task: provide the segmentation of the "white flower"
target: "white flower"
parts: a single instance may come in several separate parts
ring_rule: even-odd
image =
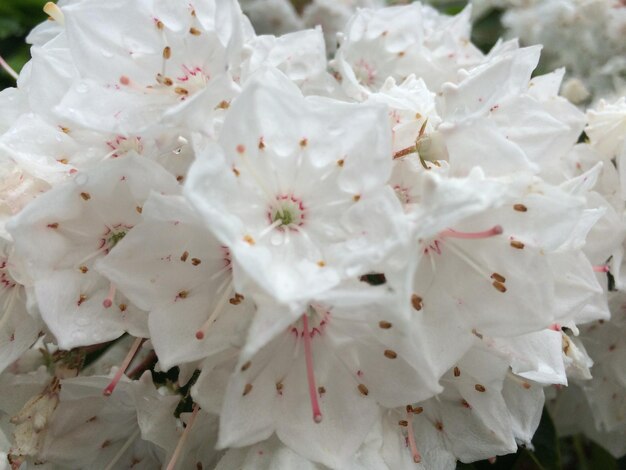
[[[23,286],[14,279],[11,273],[10,244],[0,239],[0,373],[12,363],[21,357],[23,353],[29,349],[36,340],[40,331],[40,321],[28,314],[26,306],[26,292]]]
[[[220,243],[203,227],[202,222],[179,196],[161,196],[153,193],[143,206],[143,220],[105,257],[97,261],[95,269],[105,275],[140,308],[149,312],[150,336],[162,367],[166,370],[178,364],[204,358],[216,354],[243,340],[253,309],[252,303],[234,290],[230,251]]]
[[[623,39],[623,31],[626,24],[626,11],[623,7],[623,3],[617,0],[533,0],[524,2],[507,0],[503,3],[510,7],[503,16],[502,21],[513,37],[518,37],[526,44],[541,44],[545,45],[543,61],[546,67],[552,68],[565,66],[571,76],[578,78],[596,96],[604,93],[620,95],[624,90],[623,74],[626,69],[626,61],[623,56],[626,50]]]
[[[355,301],[341,300],[313,303],[298,321],[294,322],[254,355],[244,349],[226,387],[221,412],[219,447],[236,446],[251,444],[269,437],[274,430],[284,443],[305,457],[332,467],[340,466],[361,446],[372,423],[379,417],[378,406],[398,406],[430,397],[439,391],[437,367],[432,364],[440,361],[426,349],[427,341],[414,341],[422,332],[410,329],[406,321],[389,309],[390,298],[377,298],[376,288],[367,287],[353,293]],[[199,379],[199,388],[214,376],[209,369]],[[197,399],[202,403],[204,398],[197,394]]]
[[[385,6],[384,0],[313,0],[305,6],[302,16],[304,22],[308,27],[321,26],[323,31],[327,49],[330,55],[334,54],[337,48],[338,42],[338,33],[342,31],[347,23],[357,11],[360,8],[380,8]]]
[[[106,130],[124,135],[130,132],[139,132],[158,124],[166,118],[175,123],[186,117],[200,126],[193,111],[202,108],[205,114],[233,95],[235,87],[227,72],[238,65],[243,38],[242,31],[242,15],[235,1],[219,2],[204,1],[170,7],[160,3],[127,3],[121,1],[99,5],[77,2],[61,8],[65,29],[63,33],[51,41],[61,44],[60,54],[66,62],[69,76],[61,83],[58,91],[55,112],[78,124],[98,130]],[[37,71],[35,58],[30,79],[40,80],[41,71]],[[122,22],[118,13],[125,10]],[[51,48],[48,42],[43,48]]]
[[[10,223],[9,230],[16,241],[16,253],[25,260],[28,274],[33,278],[35,294],[42,317],[63,348],[92,344],[116,338],[127,330],[138,336],[147,336],[145,314],[116,294],[115,287],[93,270],[94,260],[107,254],[141,218],[141,206],[152,189],[170,193],[178,192],[178,185],[172,176],[156,164],[137,156],[106,161],[95,171],[77,173],[73,179],[42,195],[18,214]]]
[[[347,94],[355,99],[362,99],[370,93],[378,91],[389,76],[400,82],[418,70],[420,76],[432,91],[438,91],[442,83],[456,80],[459,69],[479,63],[484,55],[469,41],[470,24],[469,19],[469,8],[454,18],[442,15],[429,6],[414,3],[406,6],[391,7],[379,10],[365,9],[358,11],[347,24],[340,40],[340,46],[332,64],[342,78],[342,85]]]
[[[266,292],[280,302],[303,306],[311,297],[326,291],[348,277],[362,274],[381,261],[402,235],[402,218],[401,209],[392,191],[384,186],[391,170],[391,147],[384,109],[377,106],[353,105],[328,100],[303,98],[298,89],[279,73],[267,72],[251,83],[232,105],[222,130],[219,147],[212,145],[197,149],[198,159],[190,170],[185,194],[203,216],[208,227],[230,249],[235,263]],[[300,308],[295,307],[297,319]]]

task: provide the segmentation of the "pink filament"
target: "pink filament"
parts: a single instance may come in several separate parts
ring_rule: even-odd
[[[314,422],[319,423],[322,421],[322,416],[319,405],[313,367],[313,361],[311,349],[311,338],[309,332],[307,315],[305,313],[302,318],[303,322],[303,333],[305,357],[309,390]]]
[[[417,448],[413,427],[412,420],[412,412],[408,411],[407,414],[407,418],[408,424],[407,428],[408,432],[408,437],[409,445],[413,459],[415,463],[421,463],[421,455]]]
[[[184,429],[182,434],[178,442],[174,452],[165,470],[174,470],[183,448],[184,444],[188,437],[190,431],[193,425],[200,408],[195,403],[192,414],[187,425]]]
[[[103,304],[104,308],[110,308],[113,304],[113,300],[116,292],[116,288],[112,282],[110,285],[108,294],[102,304]]]
[[[136,354],[140,346],[143,341],[143,338],[136,338],[122,364],[109,384],[104,390],[103,393],[106,396],[110,396],[119,382],[122,376],[130,364],[132,360]]]
[[[484,231],[478,232],[462,232],[451,229],[444,230],[440,233],[440,237],[444,237],[464,239],[480,239],[487,238],[501,234],[504,231],[500,225],[496,225],[490,229]]]
[[[605,273],[609,272],[609,266],[607,265],[601,265],[597,266],[593,266],[593,270],[594,272]]]

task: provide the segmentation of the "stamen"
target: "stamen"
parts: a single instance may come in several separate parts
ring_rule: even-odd
[[[43,6],[43,11],[47,14],[54,20],[58,22],[59,24],[64,25],[64,15],[60,8],[56,4],[52,2],[48,2]]]
[[[110,396],[119,382],[122,376],[130,364],[132,360],[136,354],[140,346],[144,340],[143,338],[136,338],[128,353],[123,362],[110,383],[104,390],[103,393],[104,396]]]
[[[128,439],[124,444],[118,451],[114,457],[107,466],[104,470],[113,470],[120,459],[123,455],[133,443],[140,435],[140,428],[138,428]]]
[[[494,236],[499,235],[504,231],[500,225],[496,225],[490,229],[484,231],[478,232],[462,232],[451,229],[443,230],[439,235],[440,237],[444,237],[464,239],[477,239],[488,238]]]
[[[0,56],[0,67],[6,71],[12,78],[16,80],[18,79],[18,75],[16,71],[8,64],[2,56]]]
[[[192,414],[187,425],[184,429],[170,460],[165,470],[174,470],[174,469],[181,454],[184,445],[189,435],[191,429],[199,412],[200,408],[196,403],[193,409]]]
[[[315,380],[313,366],[313,361],[311,347],[311,337],[309,333],[307,314],[303,314],[302,318],[303,324],[303,333],[305,357],[307,372],[307,376],[309,388],[309,392],[314,422],[319,424],[322,420],[322,416],[318,400],[317,392],[317,388],[315,384]]]
[[[409,445],[413,459],[414,463],[421,463],[421,456],[417,448],[416,443],[415,436],[412,424],[412,412],[407,411],[407,421],[408,437]]]
[[[116,292],[116,288],[114,284],[110,283],[109,291],[107,296],[103,302],[102,305],[103,303],[104,308],[110,308],[113,304],[114,297]]]
[[[600,265],[596,266],[593,266],[593,271],[596,272],[605,273],[609,272],[609,266],[607,265]]]
[[[232,280],[222,294],[209,318],[202,324],[195,334],[196,339],[200,340],[204,339],[208,331],[218,317],[230,296],[232,288]]]

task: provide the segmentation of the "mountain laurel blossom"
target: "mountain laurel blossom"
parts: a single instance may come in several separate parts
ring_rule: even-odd
[[[487,54],[471,43],[471,7],[452,17],[420,3],[388,7],[377,1],[313,1],[300,13],[288,1],[168,0],[61,0],[44,6],[50,20],[31,31],[32,59],[17,76],[17,86],[0,93],[0,467],[194,469],[453,469],[457,463],[494,458],[531,445],[545,403],[564,433],[573,414],[590,416],[577,427],[618,456],[626,454],[625,308],[626,103],[609,95],[585,112],[559,94],[565,70],[537,75],[540,46],[520,47],[516,40],[499,41]],[[507,22],[521,29],[527,13],[509,12]]]

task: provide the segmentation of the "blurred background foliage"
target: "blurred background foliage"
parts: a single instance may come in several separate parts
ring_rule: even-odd
[[[0,0],[0,53],[13,69],[19,72],[22,67],[30,57],[29,52],[29,47],[24,40],[29,31],[37,24],[45,20],[47,16],[42,9],[46,1],[42,0]],[[11,76],[7,74],[4,70],[0,70],[0,89],[10,86],[14,86],[15,82]]]
[[[544,412],[540,426],[533,440],[534,451],[521,448],[517,453],[499,457],[494,461],[486,461],[457,465],[460,470],[626,470],[626,457],[616,460],[597,444],[581,435],[558,438],[548,413]],[[19,72],[23,66],[30,58],[29,47],[24,41],[28,33],[36,24],[46,20],[47,16],[42,10],[45,0],[0,0],[0,53],[13,69]],[[476,21],[472,36],[472,41],[486,53],[503,33],[500,19],[502,12],[498,10],[493,10]],[[464,0],[431,0],[435,7],[448,14],[455,14],[461,11],[468,2]],[[0,89],[15,85],[13,78],[0,68]],[[309,0],[292,0],[300,12]],[[390,0],[390,3],[408,3],[401,0]]]

